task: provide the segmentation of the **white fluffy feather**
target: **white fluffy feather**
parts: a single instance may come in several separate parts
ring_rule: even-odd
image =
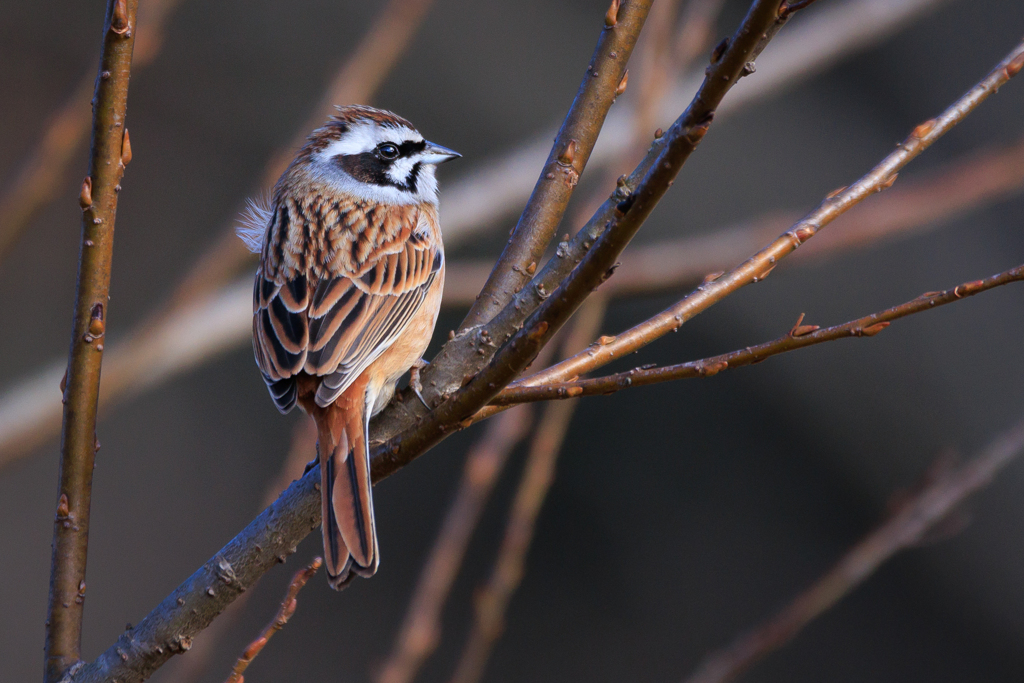
[[[247,199],[245,208],[240,217],[240,224],[236,229],[236,233],[250,251],[257,254],[261,253],[266,237],[267,230],[272,216],[272,209],[269,196],[262,195],[255,198]]]

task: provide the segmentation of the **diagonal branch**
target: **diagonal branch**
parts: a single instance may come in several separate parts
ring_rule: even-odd
[[[779,261],[792,253],[835,219],[866,198],[891,186],[902,168],[963,119],[1001,86],[1018,73],[1024,65],[1024,43],[1020,43],[983,79],[962,97],[936,118],[920,124],[898,148],[853,185],[831,194],[813,211],[759,252],[731,271],[705,284],[666,310],[621,334],[594,354],[584,352],[520,381],[524,384],[538,384],[564,380],[584,374],[635,351],[681,326],[685,322],[746,285],[763,280],[777,265]]]
[[[501,545],[491,573],[486,583],[475,595],[473,624],[450,683],[476,683],[481,679],[493,648],[503,631],[507,608],[525,573],[526,558],[534,536],[537,519],[555,476],[555,469],[576,405],[575,401],[546,406],[534,432],[523,473],[509,515]],[[572,353],[582,347],[600,328],[607,306],[607,298],[599,295],[588,300],[581,309],[565,340],[565,353]]]
[[[299,592],[318,570],[322,564],[322,558],[316,557],[310,565],[296,572],[290,583],[285,596],[274,618],[245,650],[234,665],[226,683],[244,683],[243,673],[251,664],[254,659],[266,646],[270,638],[284,627],[293,615],[297,607],[297,596]]]
[[[376,419],[377,430],[391,438],[374,459],[374,476],[385,477],[449,435],[523,370],[591,292],[605,279],[607,271],[672,183],[673,179],[708,129],[715,108],[782,23],[777,11],[781,0],[756,0],[725,50],[716,51],[706,79],[687,109],[660,140],[656,140],[645,159],[570,243],[561,243],[555,257],[490,323],[474,328],[445,345],[422,377],[428,400],[443,399],[429,414],[387,410]]]
[[[108,0],[104,24],[103,45],[94,97],[92,145],[88,175],[83,182],[80,199],[83,213],[76,300],[67,370],[63,384],[64,418],[61,449],[58,501],[54,529],[45,652],[45,682],[54,683],[80,661],[92,482],[96,445],[96,419],[104,335],[108,318],[107,309],[113,247],[114,228],[120,182],[132,155],[125,120],[129,81],[135,37],[137,0]]]
[[[586,166],[612,103],[626,87],[626,66],[651,8],[651,0],[612,0],[604,20],[604,28],[574,100],[559,131],[530,198],[508,242],[474,304],[462,324],[462,329],[490,321],[532,276],[532,270],[541,259],[561,221],[579,178]]]
[[[686,683],[723,683],[732,680],[757,661],[788,643],[810,622],[832,607],[866,580],[885,562],[898,552],[920,543],[927,533],[945,520],[971,495],[988,485],[999,472],[1024,452],[1024,423],[1018,423],[991,443],[982,453],[954,471],[945,473],[919,493],[903,503],[893,515],[877,529],[863,538],[827,573],[769,620],[739,637],[728,646],[706,657]]]
[[[174,314],[161,313],[109,349],[100,401],[101,409],[249,340],[251,280],[233,284],[207,296],[197,296],[225,276],[224,271],[204,271],[214,278],[187,279],[199,287],[179,286]],[[936,0],[854,0],[824,7],[777,39],[771,52],[759,61],[758,77],[723,102],[719,115],[786,87],[825,68],[842,55],[882,40],[918,14],[940,3]],[[754,226],[711,237],[699,237],[626,251],[616,277],[604,286],[610,296],[684,285],[699,280],[707,273],[736,262],[791,222],[787,221],[777,227]],[[58,362],[8,389],[0,400],[0,467],[27,454],[60,428],[60,409],[50,398],[63,370]],[[473,226],[478,227],[493,219],[494,207],[508,202],[494,198],[488,184],[515,189],[518,167],[526,161],[508,158],[471,173],[472,178],[446,185],[444,219],[446,245],[460,244]],[[871,204],[882,216],[871,218],[883,232],[917,226],[977,184],[978,175],[965,172],[968,178],[952,179],[948,190],[937,194],[943,201],[927,201],[902,206],[897,215],[881,207],[889,196]],[[452,262],[446,279],[445,305],[470,306],[491,269],[491,262]],[[623,134],[627,122],[612,109],[590,165],[604,164],[628,146],[630,136]],[[983,172],[993,193],[981,188],[979,194],[969,195],[965,201],[977,203],[1020,185],[1019,155],[1010,158],[1006,173],[987,165]],[[530,161],[528,184],[547,151],[548,135],[536,161]],[[666,99],[677,102],[681,86],[677,84]],[[212,250],[206,260],[215,265],[219,259]],[[822,243],[815,241],[808,251],[814,251]],[[237,240],[231,239],[230,251],[237,247]],[[922,214],[922,205],[932,209]],[[158,366],[158,375],[149,371]]]
[[[509,411],[492,421],[467,455],[462,477],[429,556],[422,569],[410,603],[391,652],[375,678],[378,683],[411,683],[427,658],[438,646],[441,630],[441,614],[464,558],[467,547],[485,506],[511,452],[528,433],[531,420],[530,408]]]
[[[685,363],[655,368],[640,368],[603,377],[537,385],[516,385],[506,388],[492,401],[492,405],[503,406],[533,401],[552,400],[613,393],[624,388],[644,386],[673,380],[713,376],[724,370],[753,365],[773,356],[829,341],[852,338],[871,337],[879,333],[896,320],[961,300],[1006,284],[1024,281],[1024,264],[985,279],[965,283],[941,292],[929,292],[903,304],[842,324],[822,329],[813,325],[803,325],[803,315],[787,335],[769,342],[724,354]],[[599,354],[603,338],[583,353]]]

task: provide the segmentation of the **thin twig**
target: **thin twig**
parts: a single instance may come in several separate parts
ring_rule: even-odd
[[[191,683],[205,678],[212,658],[217,654],[222,637],[231,629],[254,591],[248,591],[243,593],[213,622],[193,641],[188,657],[172,660],[173,669],[169,674],[174,683]],[[267,507],[293,482],[301,477],[306,464],[314,457],[317,437],[315,425],[311,420],[298,420],[295,425],[288,454],[278,474],[265,488],[260,505],[260,509]]]
[[[708,76],[688,108],[665,135],[653,145],[651,152],[584,228],[568,243],[560,243],[556,257],[491,321],[447,342],[422,375],[428,401],[442,401],[427,414],[386,410],[375,421],[376,428],[392,436],[373,459],[375,476],[386,476],[448,436],[492,398],[536,357],[537,353],[606,276],[614,261],[669,187],[678,171],[707,131],[715,107],[744,73],[745,66],[764,46],[781,23],[776,11],[781,0],[756,0],[727,47],[708,70]],[[619,195],[623,188],[631,188],[627,198]]]
[[[717,110],[718,117],[734,112],[766,96],[777,96],[795,83],[821,73],[855,51],[862,50],[889,37],[948,0],[848,0],[825,4],[773,42],[773,50],[758,61],[758,78],[746,80]],[[460,179],[444,186],[442,216],[446,245],[449,249],[463,244],[502,217],[519,209],[529,195],[536,178],[536,170],[547,156],[556,131],[553,127],[516,146],[513,150],[478,165]],[[624,101],[610,112],[589,164],[591,169],[617,163],[630,148],[633,115]],[[704,77],[703,66],[678,81],[662,103],[659,118],[670,121],[685,107]]]
[[[853,185],[830,195],[813,211],[766,247],[731,271],[705,284],[666,310],[619,335],[595,354],[584,352],[522,381],[531,384],[551,383],[582,375],[635,351],[670,332],[678,329],[687,321],[746,285],[762,281],[787,256],[850,208],[870,196],[891,186],[902,168],[962,120],[1024,67],[1024,43],[1020,43],[983,79],[956,102],[936,118],[920,124],[898,148]]]
[[[451,683],[475,683],[480,680],[493,647],[503,631],[505,614],[509,603],[524,574],[526,558],[533,539],[537,519],[554,478],[556,463],[576,406],[576,402],[563,402],[546,406],[533,436],[524,471],[510,512],[501,546],[489,579],[474,597],[474,621]],[[575,318],[565,344],[566,353],[572,353],[583,346],[599,330],[606,308],[606,298],[600,295],[588,299]]]
[[[487,322],[506,306],[512,297],[531,277],[557,230],[579,179],[585,168],[612,103],[626,89],[626,66],[651,8],[651,0],[612,0],[604,19],[604,27],[576,95],[540,173],[532,194],[508,242],[480,293],[461,325],[462,329]]]
[[[101,56],[94,100],[92,143],[88,175],[83,182],[80,199],[83,215],[77,290],[67,371],[64,383],[64,412],[57,510],[54,523],[49,600],[45,648],[45,682],[54,683],[80,661],[92,482],[96,445],[96,416],[104,335],[108,318],[108,297],[113,247],[113,235],[120,183],[131,152],[125,116],[136,25],[137,0],[110,0],[107,5]]]
[[[294,614],[297,607],[297,596],[299,592],[318,570],[322,564],[322,558],[316,557],[310,565],[296,572],[290,583],[285,596],[274,619],[268,624],[260,634],[245,650],[234,665],[226,683],[245,683],[243,674],[255,658],[265,647],[272,636],[283,628]]]
[[[834,230],[824,239],[811,241],[791,257],[796,264],[899,236],[907,236],[1021,191],[1024,186],[1024,140],[1005,147],[972,153],[895,185],[891,190],[857,206],[836,220]],[[213,297],[199,300],[166,319],[143,337],[106,344],[100,410],[152,387],[184,371],[250,341],[251,329],[251,278],[245,278]],[[796,221],[800,214],[785,212],[717,229],[703,235],[634,246],[624,252],[614,276],[599,289],[609,297],[628,296],[687,286],[740,260]],[[19,459],[57,432],[61,423],[61,406],[53,397],[64,368],[56,363],[0,396],[0,467]],[[447,267],[444,306],[469,306],[491,270],[490,261],[453,260]]]
[[[116,353],[108,352],[101,395],[101,407],[154,385],[171,376],[249,340],[251,277],[204,297],[198,296],[169,315],[160,314],[116,344]],[[722,104],[719,115],[821,70],[840,56],[877,42],[923,11],[938,4],[939,0],[855,0],[841,4],[825,6],[813,17],[777,39],[771,52],[760,59],[758,76]],[[616,277],[601,287],[611,295],[678,286],[692,282],[743,257],[783,227],[767,228],[767,233],[745,226],[743,230],[728,229],[715,236],[642,247],[625,253]],[[60,429],[60,409],[51,396],[64,368],[56,363],[7,391],[0,402],[0,467],[26,454]],[[503,213],[507,199],[493,197],[493,187],[515,189],[520,166],[529,162],[527,183],[532,183],[535,171],[550,144],[547,136],[535,164],[528,155],[504,160],[471,173],[471,179],[446,185],[443,217],[446,245],[456,245],[493,218],[492,207]],[[452,262],[446,278],[445,305],[471,305],[491,269],[491,262]],[[628,146],[629,136],[622,134],[629,122],[612,109],[601,140],[622,140],[611,145],[617,155]],[[936,199],[963,196],[963,190],[975,186],[974,176],[966,176],[938,195]],[[204,283],[196,291],[183,284],[175,300],[182,303],[223,276],[215,274],[213,279],[197,276],[194,283]],[[923,208],[943,206],[941,200],[907,206],[906,226],[921,225],[912,215]],[[599,143],[589,166],[609,163],[609,144]],[[996,170],[986,175],[994,186],[1008,180],[1016,188],[1020,182]],[[896,214],[880,211],[878,227],[884,228]],[[154,359],[162,370],[156,376],[142,359]],[[678,101],[680,86],[665,99]],[[220,257],[211,251],[209,261],[215,264]],[[815,241],[808,250],[813,251],[822,243]],[[233,237],[229,249],[238,247]]]
[[[832,607],[867,579],[885,562],[898,552],[920,543],[929,531],[947,519],[969,496],[988,485],[997,474],[1024,451],[1024,421],[1001,435],[980,454],[954,471],[943,473],[922,491],[900,505],[896,512],[876,530],[862,539],[828,572],[775,616],[739,637],[728,646],[706,657],[686,683],[727,683],[759,660],[788,643],[810,622]]]
[[[462,478],[428,558],[422,569],[393,649],[376,677],[377,683],[410,683],[439,642],[441,629],[441,613],[462,563],[470,539],[492,490],[511,452],[528,432],[531,420],[530,411],[517,409],[509,411],[491,422],[467,455]]]
[[[893,321],[969,297],[1009,283],[1024,281],[1024,264],[985,279],[967,282],[941,292],[928,292],[910,301],[846,323],[822,329],[815,325],[803,325],[804,315],[800,317],[789,333],[775,340],[728,353],[680,364],[653,368],[639,368],[603,377],[540,385],[514,385],[506,388],[492,401],[492,405],[511,405],[531,401],[552,400],[613,393],[625,388],[644,386],[673,380],[713,376],[725,370],[756,364],[773,356],[829,341],[853,338],[872,337],[888,327]],[[600,354],[602,345],[610,340],[603,339],[591,345],[586,353]]]
[[[0,263],[4,259],[41,208],[54,199],[58,187],[64,178],[69,163],[75,158],[76,151],[88,133],[91,120],[90,98],[95,88],[96,75],[91,70],[86,72],[67,98],[50,117],[42,136],[23,163],[21,169],[10,186],[0,196]],[[137,75],[140,69],[151,63],[159,53],[163,43],[163,30],[168,18],[178,6],[182,0],[147,0],[140,16],[133,59],[133,72]]]

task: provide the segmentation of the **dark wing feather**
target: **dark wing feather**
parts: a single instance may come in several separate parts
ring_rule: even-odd
[[[323,377],[315,401],[323,407],[332,403],[370,363],[394,343],[424,301],[444,261],[440,245],[406,229],[406,239],[378,246],[358,272],[346,272],[311,282],[307,274],[278,268],[274,277],[266,275],[263,263],[257,274],[254,292],[253,342],[256,359],[276,405],[283,412],[290,410],[296,403],[295,375],[302,372]]]

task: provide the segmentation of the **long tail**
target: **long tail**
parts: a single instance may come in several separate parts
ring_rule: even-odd
[[[367,409],[365,403],[365,381],[358,380],[327,409],[318,423],[319,438],[318,449],[321,468],[322,528],[326,563],[330,585],[338,591],[356,575],[370,578],[376,571],[380,562],[374,520],[367,434]]]

